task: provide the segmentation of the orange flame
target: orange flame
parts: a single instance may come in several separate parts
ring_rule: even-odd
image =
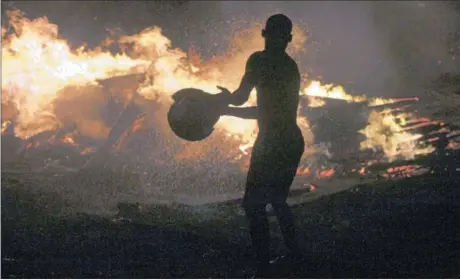
[[[74,49],[58,34],[58,27],[46,18],[29,19],[21,12],[17,10],[7,12],[10,26],[8,30],[2,26],[2,92],[2,107],[13,103],[19,113],[15,117],[15,135],[23,139],[27,139],[42,132],[56,129],[64,125],[66,120],[60,118],[56,113],[55,106],[57,101],[74,92],[66,89],[92,86],[95,92],[101,88],[97,81],[123,75],[140,73],[146,77],[138,88],[132,88],[132,92],[138,92],[142,97],[168,105],[172,102],[170,97],[175,91],[187,87],[194,87],[213,93],[217,92],[216,84],[235,89],[238,85],[244,70],[246,61],[250,54],[263,48],[263,40],[260,35],[261,23],[254,23],[253,27],[234,34],[228,51],[209,60],[200,59],[196,53],[188,53],[172,47],[172,42],[164,35],[160,27],[151,27],[131,36],[122,36],[117,40],[123,53],[115,55],[99,47],[91,50],[84,46]],[[382,116],[377,113],[370,114],[368,126],[362,132],[368,139],[360,145],[364,148],[382,147],[387,157],[391,159],[401,154],[405,157],[423,152],[411,144],[405,144],[401,152],[400,146],[416,136],[402,130],[395,121],[396,117],[390,115]],[[311,81],[300,89],[300,94],[310,99],[310,107],[323,106],[325,97],[354,102],[368,101],[368,105],[384,104],[402,101],[402,99],[382,99],[350,95],[341,85],[323,84],[318,81]],[[241,154],[246,155],[254,143],[257,130],[256,122],[223,116],[217,124],[218,129],[225,132],[233,141],[238,141]],[[293,31],[293,40],[288,50],[291,55],[298,53],[303,49],[306,39],[305,32],[295,25]],[[78,122],[79,128],[94,131],[104,131],[103,135],[108,135],[108,128],[88,117]],[[308,143],[314,140],[306,117],[299,117],[298,122]],[[257,99],[253,91],[246,105],[254,105]],[[381,139],[382,129],[389,129],[392,135]],[[68,144],[75,144],[69,139],[62,140]],[[137,130],[139,126],[134,126],[133,131]],[[326,177],[331,171],[322,174]],[[2,122],[2,133],[5,128]],[[306,151],[305,156],[312,154]]]
[[[400,157],[407,159],[411,159],[420,154],[425,154],[433,152],[434,148],[430,146],[423,148],[418,148],[416,140],[420,139],[423,136],[419,134],[411,134],[401,127],[406,121],[406,114],[396,115],[398,116],[386,113],[380,113],[376,111],[372,111],[369,116],[368,125],[363,129],[359,131],[366,136],[365,140],[361,142],[361,149],[372,149],[381,148],[385,154],[388,160],[392,161]],[[398,124],[398,118],[400,119]]]
[[[11,29],[15,33],[3,34],[2,55],[2,102],[11,101],[19,108],[19,114],[15,128],[16,135],[22,138],[27,138],[41,132],[56,128],[58,123],[46,115],[53,115],[50,105],[57,97],[60,91],[68,86],[94,83],[97,79],[101,79],[138,71],[149,64],[146,60],[132,59],[125,55],[113,55],[108,52],[104,52],[99,49],[90,51],[83,46],[75,50],[71,49],[66,41],[58,37],[58,26],[50,23],[46,17],[30,20],[24,17],[22,12],[16,10],[7,12],[10,21]]]
[[[75,141],[69,136],[65,136],[61,141],[63,143],[75,145]]]
[[[301,176],[307,176],[311,174],[311,172],[309,168],[308,167],[304,168],[301,167],[297,169],[296,175]]]
[[[332,167],[331,169],[319,170],[317,173],[317,177],[320,178],[325,178],[333,176],[335,173],[335,171]]]

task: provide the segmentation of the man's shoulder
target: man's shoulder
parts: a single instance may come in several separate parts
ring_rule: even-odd
[[[292,71],[291,73],[300,75],[300,74],[297,62],[290,56],[287,54],[286,53],[286,57],[287,65],[289,70],[287,71]]]
[[[297,63],[290,55],[286,54],[287,59],[291,65],[297,68]]]
[[[264,58],[264,52],[262,51],[257,51],[253,53],[252,53],[249,58],[248,61],[258,61]]]
[[[255,70],[260,68],[263,63],[264,59],[264,55],[262,51],[257,51],[253,53],[252,53],[248,59],[247,61],[246,68],[247,69],[251,69]]]

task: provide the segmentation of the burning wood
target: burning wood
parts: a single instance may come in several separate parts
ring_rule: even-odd
[[[187,144],[173,137],[167,127],[165,109],[171,104],[170,96],[179,89],[192,86],[213,93],[217,92],[215,85],[219,84],[231,88],[236,88],[240,79],[239,75],[249,54],[263,47],[258,28],[246,30],[244,34],[246,40],[241,42],[236,35],[228,51],[206,61],[171,47],[171,43],[158,28],[150,28],[131,36],[122,36],[119,40],[123,53],[116,55],[96,49],[90,50],[84,47],[74,50],[58,35],[57,27],[45,18],[29,20],[20,11],[8,12],[12,32],[6,32],[2,47],[4,72],[2,76],[2,109],[6,108],[9,113],[2,114],[2,143],[13,148],[7,154],[2,146],[2,155],[12,156],[45,152],[42,156],[54,160],[76,154],[75,158],[85,158],[84,167],[89,154],[107,161],[107,157],[121,155],[125,161],[146,162],[152,166],[160,168],[185,165],[191,168],[211,170],[215,168],[245,170],[257,130],[256,122],[226,117],[222,117],[213,136],[197,145]],[[306,151],[297,175],[327,178],[353,173],[366,176],[373,172],[371,167],[382,163],[416,160],[423,156],[432,156],[438,151],[459,146],[456,136],[447,136],[453,129],[439,121],[418,114],[413,105],[420,100],[416,97],[404,98],[370,98],[363,95],[356,96],[349,93],[340,85],[324,84],[318,81],[305,81],[301,89],[302,100],[298,122],[307,141]],[[291,53],[297,53],[305,40],[303,31],[296,27]],[[253,93],[248,104],[253,105],[256,101]],[[17,152],[16,143],[23,145],[21,152]],[[387,168],[386,173],[400,170]],[[326,144],[321,149],[318,144]],[[6,135],[14,137],[7,140]]]
[[[137,106],[133,103],[129,103],[123,110],[118,117],[115,122],[111,129],[105,144],[108,148],[112,146],[118,141],[122,134],[126,131],[128,127],[132,125],[134,121],[140,117],[142,113]]]

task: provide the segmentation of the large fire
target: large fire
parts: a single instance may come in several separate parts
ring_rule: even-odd
[[[217,84],[234,90],[238,85],[244,70],[246,61],[250,54],[263,48],[263,42],[260,36],[260,23],[254,23],[252,28],[236,33],[227,51],[208,60],[202,60],[195,50],[185,51],[175,48],[159,27],[148,28],[137,34],[109,38],[99,48],[89,49],[85,46],[71,48],[66,40],[58,35],[58,27],[45,17],[29,20],[20,10],[8,11],[9,26],[2,26],[2,135],[14,122],[14,135],[24,140],[44,132],[62,128],[71,123],[75,124],[79,132],[89,137],[101,139],[109,137],[110,132],[107,126],[98,121],[91,112],[99,110],[107,101],[100,95],[101,86],[97,81],[135,73],[141,77],[135,87],[124,89],[118,96],[127,102],[137,94],[146,99],[155,101],[168,107],[172,101],[170,97],[177,90],[188,87],[194,87],[213,93],[218,93]],[[420,136],[404,130],[396,120],[405,117],[397,116],[398,112],[384,113],[374,111],[369,114],[369,124],[361,131],[367,138],[360,144],[363,149],[382,149],[389,160],[401,157],[410,158],[417,154],[432,152],[432,147],[416,148],[416,141]],[[307,97],[311,108],[323,106],[329,98],[361,103],[371,106],[393,103],[398,100],[354,96],[346,92],[343,87],[305,80],[300,94]],[[241,155],[233,158],[239,159],[248,154],[254,142],[257,129],[256,122],[224,116],[218,123],[218,128],[233,141],[238,141],[239,150],[230,152]],[[293,40],[288,51],[293,56],[301,51],[307,38],[299,27],[295,26]],[[314,136],[306,116],[299,116],[299,122],[307,142],[311,144]],[[191,143],[176,159],[193,158],[197,151]],[[108,49],[111,44],[118,44],[122,52],[113,54]],[[72,145],[76,145],[70,136],[62,136],[60,141]],[[331,176],[335,170],[325,168],[318,176]],[[154,113],[159,123],[164,123],[165,115]],[[142,126],[139,121],[128,133],[135,133]],[[252,94],[247,105],[255,104],[255,94]],[[92,152],[92,147],[83,147],[82,153]],[[310,173],[309,168],[303,167],[298,173]],[[123,145],[120,141],[115,146],[120,149]],[[27,144],[34,146],[36,142]]]
[[[22,13],[18,11],[8,12],[10,23],[9,33],[4,26],[2,30],[2,103],[11,102],[16,106],[17,111],[15,131],[16,135],[22,138],[27,138],[41,132],[55,128],[60,124],[49,117],[54,115],[52,104],[62,90],[66,87],[84,85],[95,82],[96,80],[137,71],[135,67],[148,66],[147,61],[131,58],[124,54],[120,55],[113,55],[100,49],[88,50],[83,46],[74,50],[70,48],[67,42],[58,36],[58,27],[48,21],[46,17],[30,20],[24,17]]]
[[[401,123],[406,123],[407,116],[404,114],[395,115],[390,113],[371,111],[369,118],[369,124],[363,129],[360,132],[366,136],[366,140],[361,143],[361,149],[373,149],[378,147],[382,149],[387,157],[391,160],[401,157],[408,159],[420,154],[425,154],[433,152],[434,148],[430,146],[423,148],[419,148],[416,141],[423,136],[419,134],[413,134],[403,129],[398,122],[399,119]]]

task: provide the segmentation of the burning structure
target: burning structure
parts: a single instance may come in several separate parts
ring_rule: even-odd
[[[134,174],[140,179],[139,183],[158,194],[185,192],[200,193],[200,187],[209,180],[219,186],[219,192],[224,193],[242,182],[257,129],[255,122],[228,117],[224,117],[219,121],[217,129],[211,137],[200,143],[187,143],[173,136],[166,122],[166,113],[171,103],[170,95],[182,88],[193,87],[217,93],[216,84],[235,89],[242,72],[248,55],[264,46],[259,34],[260,25],[255,23],[252,29],[242,31],[234,36],[228,51],[205,61],[193,49],[187,52],[173,48],[170,40],[163,35],[159,27],[148,28],[137,34],[109,38],[97,49],[88,49],[85,45],[73,50],[58,33],[58,27],[45,18],[29,19],[19,11],[9,11],[9,26],[2,26],[2,170],[27,166],[27,170],[35,172],[74,172],[104,168]],[[298,121],[308,145],[298,174],[310,179],[337,176],[359,176],[380,175],[385,177],[414,175],[426,161],[427,156],[444,155],[446,150],[455,150],[459,148],[457,127],[419,115],[420,102],[417,97],[400,99],[369,98],[363,95],[352,96],[342,87],[305,79],[301,90],[302,100]],[[306,39],[305,34],[299,27],[294,27],[294,42],[288,52],[295,53],[300,51]],[[107,50],[113,44],[118,44],[122,52],[114,54]],[[255,104],[254,93],[248,103]],[[172,182],[170,178],[183,179]]]

